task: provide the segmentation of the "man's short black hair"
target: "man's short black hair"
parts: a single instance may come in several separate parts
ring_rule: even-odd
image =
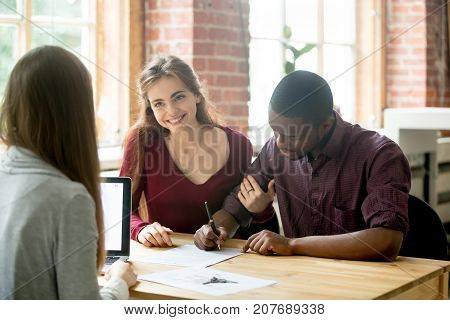
[[[306,121],[314,124],[318,124],[324,121],[328,116],[332,114],[333,106],[333,98],[331,90],[326,80],[314,73],[302,70],[297,70],[285,76],[279,83],[275,89],[270,100],[270,107],[272,111],[285,117],[302,117]]]

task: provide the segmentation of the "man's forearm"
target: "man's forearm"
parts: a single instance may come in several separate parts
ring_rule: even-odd
[[[231,238],[234,236],[239,227],[239,224],[235,219],[230,213],[223,209],[222,209],[218,211],[213,215],[214,222],[216,226],[225,228],[228,234],[228,237]]]
[[[309,237],[292,239],[290,243],[294,254],[338,259],[361,260],[386,260],[391,261],[396,259],[402,243],[403,237],[402,232],[384,228],[373,228],[351,233],[329,236],[313,236]]]

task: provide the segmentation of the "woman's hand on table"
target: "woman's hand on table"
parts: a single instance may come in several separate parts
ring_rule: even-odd
[[[158,222],[155,222],[149,225],[148,225],[141,230],[138,236],[138,241],[145,246],[150,247],[167,247],[174,246],[171,239],[171,235],[173,232],[171,229],[160,225]]]

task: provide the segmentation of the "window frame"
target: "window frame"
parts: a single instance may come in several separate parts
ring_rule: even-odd
[[[72,18],[45,16],[37,16],[33,17],[31,14],[33,0],[16,0],[18,14],[14,15],[10,15],[0,14],[0,25],[11,25],[17,27],[18,43],[16,60],[19,58],[31,49],[31,29],[33,25],[40,28],[46,25],[59,25],[85,27],[88,29],[90,43],[89,46],[89,57],[84,57],[91,61],[95,61],[96,55],[96,43],[97,39],[96,34],[96,22],[95,18],[97,14],[97,1],[87,1],[88,6],[89,6],[87,18]],[[95,69],[90,65],[88,68],[95,82]],[[68,49],[72,50],[69,46],[63,45]]]
[[[354,42],[352,43],[340,41],[325,41],[325,32],[324,21],[325,17],[324,0],[317,0],[317,41],[301,41],[297,39],[291,39],[290,42],[296,45],[308,43],[314,44],[317,51],[317,56],[316,69],[318,74],[322,76],[324,75],[324,47],[327,45],[332,45],[346,47],[351,49],[351,51],[354,63],[357,63],[357,40],[356,31]],[[284,40],[280,31],[280,35],[278,38],[274,37],[262,37],[250,35],[250,41],[255,40],[261,40],[277,42],[281,48],[282,47],[281,40]],[[280,30],[286,23],[286,0],[281,0],[281,23]],[[351,113],[353,118],[357,119],[356,94],[356,82],[354,86],[355,96],[355,104],[352,108]],[[286,61],[286,55],[282,55],[282,67]],[[355,12],[355,25],[356,21],[357,13]],[[355,10],[356,12],[356,3],[359,1],[355,1]],[[355,83],[356,81],[356,70],[355,72]]]
[[[358,32],[356,33],[357,53],[356,59],[358,63],[356,67],[356,120],[365,127],[372,128],[382,128],[384,121],[383,115],[384,110],[387,106],[386,91],[386,51],[385,47],[386,43],[386,2],[382,0],[373,0],[369,1],[356,1],[357,17],[356,23]]]
[[[144,58],[144,26],[143,22],[144,12],[144,4],[139,1],[127,0],[117,0],[121,15],[121,31],[117,40],[121,48],[120,60],[118,64],[119,72],[118,79],[123,79],[125,85],[120,84],[118,116],[119,124],[119,137],[117,143],[99,147],[99,156],[102,170],[111,169],[117,169],[120,165],[122,154],[122,143],[138,111],[138,98],[136,92],[136,79],[142,67]],[[83,18],[31,16],[32,0],[16,0],[16,8],[19,14],[13,15],[0,14],[0,24],[17,27],[17,50],[15,60],[19,58],[31,48],[31,28],[34,22],[39,26],[47,25],[80,26],[87,28],[89,35],[89,56],[85,57],[89,62],[87,67],[91,74],[93,81],[95,107],[99,104],[104,58],[99,55],[104,54],[101,42],[105,30],[101,24],[104,14],[102,9],[105,4],[105,0],[87,1],[88,9],[88,16]],[[0,153],[4,150],[4,146],[0,146]],[[67,48],[72,49],[60,44],[56,44]],[[133,60],[133,65],[129,62]]]

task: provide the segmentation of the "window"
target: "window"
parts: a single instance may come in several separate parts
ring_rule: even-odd
[[[95,61],[95,6],[93,2],[86,0],[68,0],[64,1],[34,0],[7,0],[0,3],[0,38],[1,52],[0,93],[3,93],[9,74],[16,61],[27,51],[35,47],[46,44],[56,45],[72,49],[84,62],[92,73],[96,71],[87,61]]]
[[[355,71],[353,67],[356,61],[355,44],[355,15],[356,9],[354,0],[343,0],[339,1],[327,0],[312,1],[308,0],[282,0],[272,1],[250,0],[250,15],[249,19],[251,39],[250,44],[250,87],[251,99],[249,105],[249,124],[252,129],[250,135],[255,145],[259,146],[272,135],[267,125],[267,109],[271,94],[276,85],[284,75],[284,63],[286,59],[286,54],[282,45],[284,25],[289,26],[293,32],[289,42],[296,48],[300,48],[309,43],[316,45],[313,49],[299,58],[296,63],[296,68],[314,72],[324,77],[329,83],[333,92],[335,105],[339,110],[344,119],[348,121],[355,121]]]
[[[0,5],[0,97],[2,96],[11,70],[15,63],[24,53],[33,48],[45,44],[61,46],[75,53],[84,63],[92,75],[95,98],[97,128],[100,146],[120,146],[129,125],[129,47],[123,44],[129,43],[129,0],[113,0],[103,1],[81,0],[1,0]]]

